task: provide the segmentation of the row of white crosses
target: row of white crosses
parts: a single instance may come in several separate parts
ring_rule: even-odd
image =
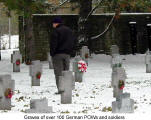
[[[4,75],[0,75],[0,110],[11,110],[12,104],[11,106],[11,102],[12,96],[13,96],[15,92],[14,93],[15,87],[15,81],[11,79],[11,75],[7,75],[8,74]],[[11,54],[11,63],[13,63],[13,72],[20,72],[20,65],[22,62],[22,57],[19,51],[13,51],[13,54]]]
[[[88,63],[88,58],[89,54],[87,48],[88,47],[83,47],[81,51],[84,51],[80,53],[82,57],[83,58],[75,58],[76,63],[77,64],[73,63],[73,70],[76,74],[73,76],[78,76],[77,74],[80,73],[80,76],[78,77],[73,77],[72,71],[63,71],[62,76],[60,76],[59,84],[59,88],[61,92],[62,90],[61,99],[61,103],[64,104],[71,104],[72,102],[72,91],[75,87],[75,80],[78,82],[82,82],[83,71],[79,71],[78,68],[78,62],[83,59],[84,60]],[[0,85],[5,86],[0,88],[1,89],[5,88],[5,92],[4,91],[4,90],[0,90],[1,94],[0,99],[0,109],[9,110],[11,109],[11,98],[14,93],[14,88],[15,84],[9,75],[4,75],[6,76],[0,76],[2,77],[0,83]],[[44,113],[42,112],[48,113],[52,112],[52,107],[48,107],[48,102],[46,98],[42,99],[32,99],[30,102],[30,109],[26,110],[27,113]],[[31,86],[40,86],[40,80],[42,73],[42,65],[39,60],[35,61],[32,61],[32,63],[29,68],[29,74],[31,77]],[[20,66],[22,62],[22,57],[19,51],[14,51],[12,55],[11,56],[11,61],[13,64],[13,72],[20,72]],[[49,53],[48,56],[49,68],[53,70],[52,59]],[[6,94],[6,91],[8,96],[6,96],[4,95]],[[8,86],[9,87],[4,87],[6,86]],[[81,79],[76,79],[79,78]]]
[[[112,112],[115,113],[133,113],[134,111],[134,100],[132,99],[130,99],[130,93],[123,93],[123,89],[125,85],[126,82],[125,81],[127,77],[126,78],[126,73],[124,68],[122,66],[122,59],[120,57],[119,50],[118,46],[114,45],[111,48],[112,60],[111,64],[112,70],[112,79],[111,84],[113,88],[113,97],[116,98],[116,101],[112,102]]]

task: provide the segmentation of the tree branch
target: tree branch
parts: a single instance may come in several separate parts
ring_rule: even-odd
[[[107,32],[111,25],[116,15],[117,14],[114,14],[109,24],[105,30],[101,33],[99,35],[91,37],[91,40],[96,39],[103,35],[103,34]]]
[[[103,0],[99,0],[101,1],[91,10],[87,16],[85,21],[89,20],[88,19],[90,15],[91,16],[94,11],[99,7]]]
[[[69,1],[67,0],[66,0],[57,6],[51,9],[53,10],[51,12],[55,11],[57,9],[61,6],[65,4],[65,3]]]

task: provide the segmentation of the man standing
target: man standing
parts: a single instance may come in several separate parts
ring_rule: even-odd
[[[69,70],[70,59],[70,55],[72,52],[74,45],[74,38],[73,33],[71,29],[64,25],[63,26],[62,19],[60,17],[56,17],[53,21],[53,27],[54,29],[51,36],[50,43],[50,55],[52,56],[52,60],[54,69],[54,74],[55,74],[57,89],[59,86],[59,76],[62,76],[62,71],[67,70]],[[59,91],[55,94],[61,94],[61,91],[57,90]]]

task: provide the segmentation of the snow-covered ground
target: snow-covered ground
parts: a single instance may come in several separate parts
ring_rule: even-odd
[[[110,61],[111,57],[108,55],[95,55],[89,59],[89,64],[87,72],[84,75],[84,83],[76,83],[75,90],[73,90],[72,100],[73,98],[72,104],[68,104],[66,105],[60,104],[60,95],[53,94],[57,91],[55,83],[55,79],[53,71],[48,68],[48,62],[42,62],[43,66],[43,72],[41,80],[41,87],[31,87],[31,79],[29,75],[29,66],[22,64],[20,73],[13,73],[12,70],[13,70],[12,65],[10,62],[10,55],[13,50],[2,50],[2,61],[0,61],[0,74],[11,74],[13,79],[15,80],[15,94],[12,99],[12,104],[13,106],[11,111],[5,111],[1,110],[0,112],[10,112],[8,113],[24,112],[25,109],[29,109],[29,103],[31,98],[42,98],[46,97],[49,102],[49,106],[53,106],[53,112],[58,113],[84,113],[93,114],[108,113],[112,112],[104,109],[105,108],[111,107],[111,103],[116,100],[113,97],[113,88],[111,88],[111,72]],[[123,61],[125,70],[127,74],[126,85],[123,92],[127,92],[131,93],[131,98],[135,100],[135,109],[134,114],[146,113],[149,114],[151,113],[151,93],[150,95],[151,87],[151,73],[146,73],[145,62],[145,55],[141,54],[136,55],[129,55],[121,56],[126,59]]]
[[[9,36],[7,35],[5,35],[1,37],[1,48],[4,49],[8,49],[9,47]],[[18,48],[19,44],[19,36],[17,35],[12,35],[11,38],[11,49]]]
[[[110,63],[111,57],[108,55],[93,55],[93,58],[89,58],[89,64],[87,72],[84,75],[84,81],[81,83],[76,83],[75,89],[73,90],[72,99],[72,104],[64,105],[60,103],[60,95],[53,94],[58,90],[56,88],[55,79],[53,71],[48,68],[48,62],[42,62],[43,66],[43,72],[41,80],[41,87],[31,87],[31,79],[29,75],[29,66],[22,64],[20,73],[13,73],[13,67],[10,61],[11,55],[14,50],[18,50],[18,35],[11,37],[11,47],[16,49],[8,49],[9,44],[8,43],[8,36],[6,35],[2,37],[2,47],[4,46],[6,50],[1,51],[2,55],[2,59],[0,62],[0,74],[11,74],[13,79],[15,80],[15,94],[12,99],[12,110],[10,111],[5,110],[0,110],[0,120],[2,117],[2,120],[6,117],[8,119],[12,117],[16,118],[16,114],[8,114],[11,115],[9,118],[7,116],[3,117],[4,113],[18,113],[24,113],[25,109],[29,109],[30,105],[30,100],[36,98],[42,98],[46,97],[49,102],[49,106],[53,106],[53,112],[57,114],[63,113],[61,114],[71,115],[75,114],[76,115],[82,114],[103,115],[114,115],[106,109],[111,106],[112,102],[116,100],[113,97],[113,89],[111,86],[111,70]],[[151,87],[151,73],[146,73],[145,62],[145,54],[138,54],[136,55],[122,55],[123,59],[123,63],[127,74],[126,85],[123,92],[127,92],[131,93],[131,97],[135,102],[135,109],[133,114],[131,114],[130,120],[139,119],[143,119],[150,120],[149,117],[151,118],[151,93],[150,95]],[[130,117],[126,116],[126,120]],[[18,119],[23,118],[22,116]],[[72,64],[72,59],[71,62]],[[71,68],[72,70],[72,65]]]

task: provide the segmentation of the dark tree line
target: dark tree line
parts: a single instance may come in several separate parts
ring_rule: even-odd
[[[80,8],[78,24],[78,40],[81,45],[86,45],[90,46],[89,43],[90,45],[92,41],[91,39],[92,37],[90,33],[91,29],[91,21],[89,18],[89,16],[95,12],[96,8],[104,6],[103,7],[103,11],[114,12],[116,13],[115,18],[118,18],[120,11],[137,12],[142,12],[151,11],[151,1],[149,0],[97,0],[97,7],[92,6],[92,2],[95,0],[71,0],[69,1],[72,2],[76,2],[78,3]],[[26,42],[25,43],[26,48],[27,48],[25,52],[26,52],[27,56],[26,57],[26,61],[30,61],[35,59],[34,52],[35,54],[34,44],[35,46],[34,40],[33,29],[32,16],[33,18],[32,14],[43,13],[44,13],[47,11],[49,11],[53,13],[53,10],[55,10],[70,0],[67,0],[66,0],[61,4],[53,8],[51,4],[47,4],[50,3],[46,0],[0,0],[0,2],[4,4],[8,9],[10,11],[16,11],[18,15],[20,15],[24,16],[24,20],[25,28],[24,33]],[[104,34],[107,30],[105,30]],[[102,35],[99,33],[97,33],[101,35],[99,37]],[[109,29],[109,28],[110,27],[106,28]]]

